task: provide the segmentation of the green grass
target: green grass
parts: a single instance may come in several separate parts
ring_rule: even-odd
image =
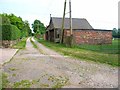
[[[36,44],[31,40],[31,37],[30,40],[34,48],[38,48]]]
[[[2,78],[2,83],[0,87],[0,90],[3,88],[30,88],[32,85],[37,83],[37,81],[35,80],[22,80],[18,82],[14,82],[14,83],[9,82],[8,78],[8,74],[4,72],[2,72],[2,77],[0,77],[1,80]],[[12,74],[13,77],[17,76],[15,75],[17,74]]]
[[[10,82],[8,80],[8,74],[6,73],[2,73],[2,88],[8,88],[6,87],[10,86]]]
[[[24,49],[25,47],[27,38],[23,38],[21,41],[16,44],[12,46],[12,48],[19,49]]]
[[[98,52],[106,53],[113,54],[120,54],[118,46],[120,44],[118,43],[119,41],[120,40],[116,39],[112,41],[112,44],[106,45],[80,45],[75,47],[88,50],[90,50]]]
[[[61,44],[54,43],[42,40],[38,40],[39,42],[48,47],[55,50],[56,51],[65,55],[71,56],[77,58],[84,60],[90,60],[96,62],[108,64],[114,66],[120,66],[120,64],[118,64],[118,54],[112,53],[113,54],[109,53],[109,52],[113,52],[111,51],[110,51],[107,53],[107,50],[106,52],[106,53],[105,53],[95,50],[97,48],[97,44],[95,48],[94,45],[89,48],[89,50],[87,46],[87,50],[86,48],[81,48],[81,46],[77,46],[70,48],[66,47],[65,45]],[[108,47],[107,46],[106,44],[104,47],[104,48],[107,47],[108,48],[113,47],[114,47],[114,43],[116,45],[115,43],[116,43],[116,41],[114,42],[113,40],[113,46],[109,46],[108,44]],[[90,48],[94,48],[94,50],[91,50]],[[114,50],[112,49],[114,48],[110,49],[111,50]],[[88,46],[90,45],[86,45]]]
[[[15,71],[19,69],[13,68],[9,68],[10,71]]]
[[[2,89],[2,70],[0,68],[0,90]]]
[[[33,80],[32,81],[28,80],[22,80],[18,82],[10,83],[8,80],[8,74],[6,73],[2,73],[2,87],[0,87],[1,89],[0,90],[3,88],[30,88],[34,83],[35,85],[37,81]],[[11,75],[14,76],[16,76],[16,74]]]
[[[15,82],[13,86],[15,88],[30,88],[31,84],[32,86],[32,81],[27,80],[23,80],[19,82]]]
[[[53,77],[54,85],[51,87],[56,89],[58,88],[61,88],[67,84],[69,79],[65,77],[60,76],[58,77]]]

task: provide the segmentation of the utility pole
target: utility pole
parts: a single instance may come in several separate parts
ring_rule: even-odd
[[[70,23],[70,48],[72,45],[73,40],[73,36],[72,23],[72,16],[71,11],[72,13],[71,8],[71,0],[69,0],[69,13],[70,17],[69,15],[70,21],[69,19]]]
[[[64,31],[64,25],[65,17],[66,5],[66,0],[65,0],[64,7],[63,17],[62,21],[61,34],[60,43],[63,43]]]
[[[70,17],[70,21],[69,19],[70,23],[70,31],[71,37],[73,33],[72,30],[72,21],[71,8],[71,0],[69,0],[69,11],[70,15],[69,13]]]

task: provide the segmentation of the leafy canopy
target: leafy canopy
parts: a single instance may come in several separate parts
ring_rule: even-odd
[[[45,27],[43,23],[41,23],[41,21],[36,19],[32,25],[32,26],[34,33],[39,34],[44,34],[45,32]]]
[[[0,37],[2,37],[5,36],[3,37],[7,40],[8,38],[9,40],[13,39],[17,39],[18,37],[22,37],[20,38],[30,36],[32,32],[31,31],[29,23],[26,19],[24,22],[20,16],[19,17],[13,14],[9,14],[3,13],[4,14],[0,14],[0,21],[3,21],[1,22],[0,23],[0,29],[1,27],[0,33],[3,33],[1,34],[0,35]],[[2,34],[3,36],[1,36]]]
[[[113,28],[112,34],[113,38],[120,38],[120,28],[118,28],[118,30],[115,28]]]

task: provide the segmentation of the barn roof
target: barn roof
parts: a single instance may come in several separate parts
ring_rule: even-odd
[[[72,29],[93,29],[93,28],[86,19],[82,18],[72,18]],[[51,17],[51,20],[53,24],[54,28],[61,28],[62,22],[62,18],[55,17]],[[70,27],[69,21],[70,19],[69,18],[65,18],[64,27],[64,29],[69,29]]]

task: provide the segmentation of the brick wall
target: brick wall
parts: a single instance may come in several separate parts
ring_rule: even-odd
[[[0,47],[2,48],[3,47],[8,48],[17,43],[19,40],[14,40],[10,41],[6,40],[0,40]]]
[[[73,32],[74,44],[111,44],[112,42],[112,31],[108,30],[98,30],[94,29],[92,30],[73,30]],[[70,34],[69,30],[65,30],[64,34],[65,36],[66,37],[70,35]]]

